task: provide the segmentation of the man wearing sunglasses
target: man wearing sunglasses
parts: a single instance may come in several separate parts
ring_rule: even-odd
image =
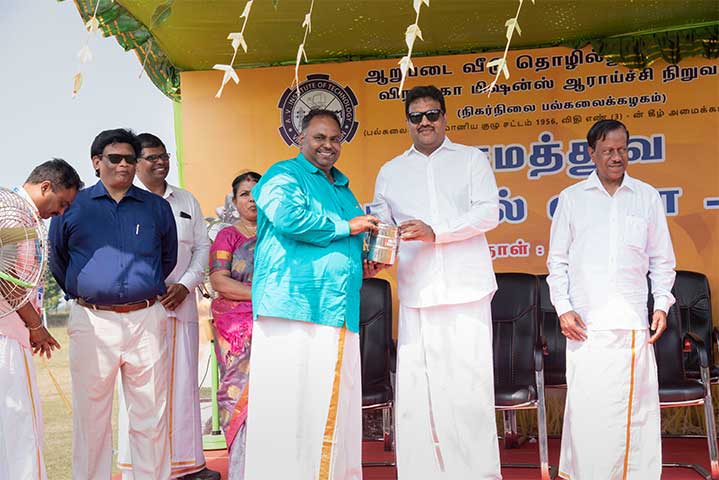
[[[111,417],[115,378],[120,374],[128,410],[134,479],[161,480],[170,478],[170,458],[166,412],[168,383],[167,315],[157,298],[166,294],[165,279],[176,266],[177,236],[175,221],[169,204],[163,198],[132,185],[141,148],[137,138],[130,130],[118,129],[100,132],[91,145],[91,158],[99,180],[95,185],[80,191],[72,205],[60,216],[53,219],[50,229],[50,268],[59,285],[72,301],[68,327],[73,397],[73,480],[85,480],[112,477],[112,438]]]
[[[443,94],[435,86],[418,86],[409,91],[405,103],[405,115],[413,146],[383,166],[376,181],[374,203],[382,203],[389,217],[382,220],[400,224],[401,241],[398,260],[398,290],[400,305],[398,336],[396,431],[398,478],[404,480],[441,478],[449,480],[501,478],[495,418],[490,300],[497,289],[485,233],[498,225],[498,190],[487,157],[479,149],[454,143],[445,136],[447,120]]]
[[[172,477],[186,479],[205,479],[220,480],[220,473],[205,468],[200,417],[199,389],[197,383],[199,332],[196,288],[204,280],[210,245],[206,224],[198,202],[190,192],[167,183],[166,179],[170,170],[170,155],[161,139],[151,133],[142,133],[138,135],[141,147],[137,165],[137,185],[164,198],[171,205],[177,228],[178,246],[177,263],[173,271],[165,280],[167,292],[158,299],[167,312],[168,326],[166,343],[169,350],[169,365],[167,375],[170,385],[168,402],[170,429],[170,445]],[[119,394],[118,427],[118,466],[123,472],[123,478],[132,479],[132,458],[130,450],[127,409],[123,396]]]

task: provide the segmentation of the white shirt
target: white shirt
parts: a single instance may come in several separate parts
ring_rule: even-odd
[[[485,232],[497,227],[499,214],[498,193],[493,173],[486,155],[477,148],[456,144],[446,138],[441,146],[427,157],[413,147],[384,165],[379,172],[376,182],[374,203],[382,204],[395,224],[399,224],[407,220],[418,219],[431,226],[436,236],[435,243],[417,241],[401,241],[398,256],[398,294],[402,305],[413,308],[474,302],[497,289]]]
[[[196,297],[195,288],[205,279],[205,270],[208,263],[210,244],[207,227],[199,203],[189,191],[167,184],[163,197],[170,205],[174,215],[177,228],[178,245],[177,262],[175,267],[165,281],[167,285],[179,283],[185,286],[190,293],[174,312],[169,314],[183,321],[198,321]],[[147,189],[140,181],[137,186]]]
[[[553,219],[547,263],[549,274],[547,279],[552,302],[559,315],[575,309],[589,329],[597,330],[618,329],[640,330],[648,328],[647,305],[647,272],[651,280],[655,308],[667,312],[675,300],[671,293],[675,275],[675,257],[660,195],[652,186],[631,177],[625,173],[623,181],[613,196],[609,195],[594,172],[585,180],[562,191]]]
[[[0,335],[2,335],[16,340],[24,347],[30,349],[29,331],[24,322],[16,310],[11,313],[0,318]],[[36,215],[40,218],[37,208],[34,202],[23,187],[19,186],[12,190],[19,195],[30,205],[34,208]],[[37,289],[34,289],[29,300],[33,307],[37,309],[38,303],[38,298]],[[4,299],[0,296],[0,302],[4,303],[3,307],[7,308],[8,306]],[[40,277],[40,284],[43,280],[43,274]],[[43,228],[43,235],[45,233]]]

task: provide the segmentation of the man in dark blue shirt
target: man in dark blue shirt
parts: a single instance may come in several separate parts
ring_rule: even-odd
[[[141,150],[137,137],[129,130],[118,129],[101,132],[91,146],[92,163],[101,181],[79,192],[74,203],[51,223],[49,238],[51,247],[50,268],[59,285],[73,301],[68,325],[73,396],[73,480],[111,478],[112,458],[111,411],[116,375],[121,374],[128,411],[134,479],[167,479],[170,475],[170,458],[166,409],[168,390],[168,356],[165,338],[167,316],[157,297],[165,293],[165,279],[175,267],[177,252],[176,227],[170,205],[159,196],[135,187],[133,183],[137,158]]]

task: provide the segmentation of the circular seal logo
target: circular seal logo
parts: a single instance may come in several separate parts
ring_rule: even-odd
[[[355,119],[355,108],[358,104],[356,97],[348,85],[343,87],[334,81],[326,74],[313,74],[307,76],[307,80],[299,84],[299,99],[297,93],[297,88],[286,89],[280,99],[278,106],[281,111],[281,125],[278,131],[288,146],[299,145],[298,139],[301,132],[301,123],[303,118],[312,109],[324,109],[332,111],[338,116],[341,126],[341,141],[350,142],[357,131],[358,123]]]

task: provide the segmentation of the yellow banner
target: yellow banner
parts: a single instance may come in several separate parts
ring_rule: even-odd
[[[624,122],[630,130],[629,154],[631,175],[655,186],[663,198],[678,261],[677,268],[706,273],[715,292],[719,289],[719,61],[700,58],[686,59],[679,67],[660,61],[643,70],[629,70],[606,61],[589,49],[552,48],[511,52],[508,61],[512,78],[496,86],[490,98],[482,92],[494,75],[485,65],[499,55],[491,53],[419,58],[405,88],[433,83],[445,92],[448,120],[447,135],[455,142],[477,146],[488,152],[500,190],[501,224],[488,235],[497,271],[544,273],[551,216],[559,191],[589,175],[594,168],[587,151],[586,132],[597,119],[612,118]],[[299,120],[311,108],[330,108],[340,115],[345,142],[337,166],[349,176],[354,193],[361,202],[371,202],[376,174],[383,164],[412,145],[406,127],[396,59],[302,66],[298,100],[296,90],[287,88],[294,76],[293,67],[238,70],[239,85],[228,84],[221,99],[214,98],[223,74],[216,72],[183,72],[182,87],[186,187],[198,196],[206,214],[214,214],[215,207],[220,206],[235,174],[248,168],[263,173],[273,162],[295,156]],[[713,295],[714,319],[719,318],[719,295]]]

